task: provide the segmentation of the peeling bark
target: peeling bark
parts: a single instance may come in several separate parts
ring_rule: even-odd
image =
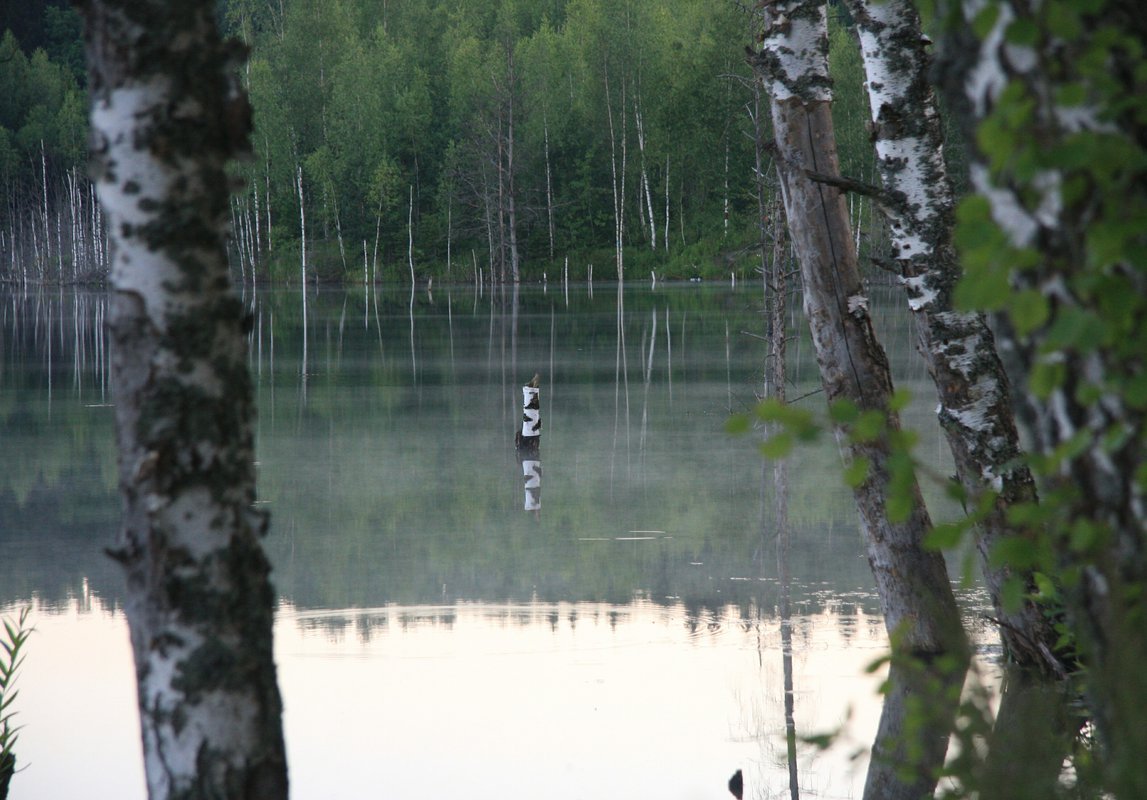
[[[952,452],[958,478],[973,499],[990,489],[998,498],[977,529],[976,542],[1007,655],[1021,665],[1054,672],[1062,669],[1052,653],[1057,636],[1045,611],[1028,598],[1015,610],[1003,603],[1003,586],[1012,576],[1012,569],[995,565],[989,557],[996,543],[1011,533],[1006,512],[1016,504],[1036,501],[1035,484],[1029,469],[1019,461],[1021,451],[1006,374],[995,347],[994,336],[982,314],[954,310],[953,291],[962,273],[953,245],[954,195],[942,154],[943,138],[940,119],[928,75],[930,62],[917,13],[908,0],[846,0],[859,32],[872,118],[872,133],[885,194],[881,206],[890,222],[893,256],[917,323],[919,348],[940,395],[937,413]],[[1017,573],[1029,597],[1036,591],[1031,571]]]
[[[112,553],[124,566],[128,583],[125,604],[135,659],[149,797],[286,798],[287,781],[280,701],[272,655],[273,592],[268,576],[270,568],[259,541],[268,526],[266,516],[254,510],[253,393],[246,361],[243,308],[230,287],[225,245],[228,210],[227,159],[247,153],[250,113],[245,96],[227,77],[243,54],[240,46],[222,42],[215,27],[215,4],[204,0],[176,4],[135,0],[83,1],[92,90],[92,162],[99,198],[107,214],[112,250],[112,367],[124,524],[120,546]]]
[[[749,58],[769,93],[786,216],[801,268],[806,312],[828,401],[847,399],[862,409],[882,412],[890,429],[899,428],[898,416],[889,406],[893,386],[886,356],[874,334],[860,278],[843,196],[838,188],[813,182],[801,168],[838,176],[839,170],[831,113],[826,12],[823,3],[812,0],[782,0],[769,5],[761,50]],[[912,511],[904,522],[889,521],[886,505],[890,487],[888,441],[854,443],[840,437],[847,458],[868,460],[868,477],[853,491],[888,631],[897,650],[922,654],[963,653],[966,645],[942,555],[923,549],[922,541],[931,524],[917,485]]]

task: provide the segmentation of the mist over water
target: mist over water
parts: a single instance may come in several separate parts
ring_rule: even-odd
[[[849,758],[876,730],[879,677],[863,670],[884,652],[885,637],[852,505],[830,436],[793,456],[790,473],[791,586],[781,587],[772,517],[771,481],[752,437],[725,434],[728,415],[752,407],[764,378],[764,332],[760,286],[564,287],[512,289],[310,291],[305,316],[299,292],[267,291],[246,299],[252,312],[251,363],[258,404],[259,503],[272,514],[268,546],[280,599],[275,636],[294,797],[591,797],[719,798],[734,770],[744,769],[747,798],[787,795],[790,784],[783,696],[781,608],[788,608],[796,731],[803,737],[848,725],[839,746],[823,754],[800,744],[795,765],[810,797],[859,796],[866,760]],[[0,482],[0,615],[31,602],[37,629],[20,682],[21,771],[13,781],[13,797],[143,798],[144,792],[132,674],[118,568],[102,553],[115,539],[119,511],[107,377],[106,298],[102,293],[66,289],[0,296],[0,432],[6,464]],[[898,379],[916,398],[906,415],[939,475],[952,471],[931,414],[935,393],[915,353],[906,310],[878,292],[873,308]],[[513,444],[522,413],[522,384],[540,377],[540,485],[531,500]],[[795,309],[788,396],[818,411],[823,405],[815,364]],[[984,599],[972,588],[961,595],[971,619]],[[934,517],[954,514],[931,488]]]

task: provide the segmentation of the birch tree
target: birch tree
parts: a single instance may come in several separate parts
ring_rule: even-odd
[[[111,332],[114,348],[112,368],[124,527],[114,555],[126,569],[125,607],[135,660],[148,792],[152,799],[183,797],[286,798],[287,782],[280,699],[272,656],[273,593],[260,540],[267,527],[267,517],[251,508],[255,497],[252,388],[246,361],[243,310],[230,285],[225,247],[228,200],[227,160],[247,152],[250,115],[244,94],[229,79],[243,48],[221,41],[215,27],[215,2],[200,0],[174,4],[155,0],[83,0],[91,85],[92,169],[111,232]]]
[[[886,355],[876,339],[860,278],[843,195],[837,187],[813,180],[810,175],[840,176],[831,115],[831,87],[828,75],[827,17],[824,4],[815,0],[782,0],[767,5],[761,47],[749,57],[769,96],[785,211],[802,276],[805,315],[808,320],[827,399],[840,410],[838,419],[877,419],[881,433],[868,437],[840,428],[839,437],[853,477],[854,494],[887,628],[897,651],[920,654],[963,653],[962,629],[942,555],[924,548],[923,540],[932,525],[915,480],[891,456],[890,442],[899,432],[898,416],[893,404],[893,388]],[[891,491],[896,484],[908,503],[890,510]]]
[[[958,237],[968,275],[959,294],[969,304],[1003,313],[1002,326],[1025,377],[1024,394],[1044,488],[1042,507],[1025,511],[1043,535],[1013,542],[1011,556],[1056,572],[1062,579],[1069,619],[1086,671],[1089,700],[1104,747],[1098,755],[1117,797],[1147,797],[1147,772],[1141,764],[1147,741],[1140,710],[1147,695],[1147,639],[1143,635],[1147,578],[1147,384],[1142,363],[1147,347],[1147,122],[1142,102],[1147,72],[1147,26],[1138,3],[1113,0],[1086,3],[1062,0],[1034,3],[994,0],[941,5],[946,24],[940,71],[947,91],[972,131],[979,155],[971,170],[977,194],[962,205]]]
[[[1023,460],[1013,412],[1009,381],[996,349],[994,337],[982,312],[955,310],[953,294],[962,272],[952,239],[956,200],[944,160],[941,121],[928,75],[930,61],[916,8],[907,0],[846,0],[859,32],[872,120],[871,131],[884,191],[878,198],[890,224],[893,267],[900,277],[916,320],[919,346],[939,394],[937,413],[954,458],[958,477],[972,505],[982,499],[976,541],[1006,652],[1019,664],[1051,671],[1063,669],[1052,651],[1058,637],[1045,610],[1031,599],[1037,590],[1031,569],[1014,570],[993,560],[993,551],[1011,531],[1006,515],[1012,506],[1036,501],[1035,481]],[[1007,581],[1019,581],[1016,604],[1004,602]]]

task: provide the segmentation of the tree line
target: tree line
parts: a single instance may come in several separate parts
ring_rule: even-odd
[[[756,215],[750,72],[737,47],[749,38],[749,16],[731,3],[568,0],[399,4],[381,0],[295,1],[225,0],[215,6],[220,27],[250,48],[248,60],[237,52],[232,65],[253,106],[252,156],[237,168],[232,210],[231,267],[242,281],[299,281],[304,261],[312,278],[345,282],[442,279],[538,280],[596,264],[598,277],[702,277],[749,271]],[[23,280],[86,280],[106,277],[108,262],[104,222],[87,178],[84,70],[77,13],[64,5],[36,1],[3,21],[10,26],[0,47],[0,86],[9,87],[0,110],[0,175],[6,194],[0,213],[0,274]],[[833,45],[843,159],[850,174],[871,177],[872,161],[864,130],[862,72],[843,7],[834,13]]]

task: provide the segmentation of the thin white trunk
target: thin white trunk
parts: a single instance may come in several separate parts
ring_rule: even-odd
[[[304,289],[304,299],[307,280],[307,257],[306,228],[305,207],[302,166],[297,164],[296,173],[296,180],[297,194],[299,202],[300,222],[301,244],[301,278]]]
[[[547,212],[547,222],[549,241],[549,257],[551,261],[554,257],[555,245],[555,234],[554,211],[549,142],[548,119],[543,111],[544,147]]]
[[[409,191],[408,218],[408,261],[410,273],[412,289],[416,282],[415,276],[413,254],[413,186],[411,183]]]
[[[645,141],[643,120],[638,102],[635,96],[634,107],[635,124],[640,155],[641,191],[643,191],[644,203],[647,211],[648,221],[648,227],[651,249],[657,251],[657,236],[654,212],[651,196],[651,191],[645,157]]]

